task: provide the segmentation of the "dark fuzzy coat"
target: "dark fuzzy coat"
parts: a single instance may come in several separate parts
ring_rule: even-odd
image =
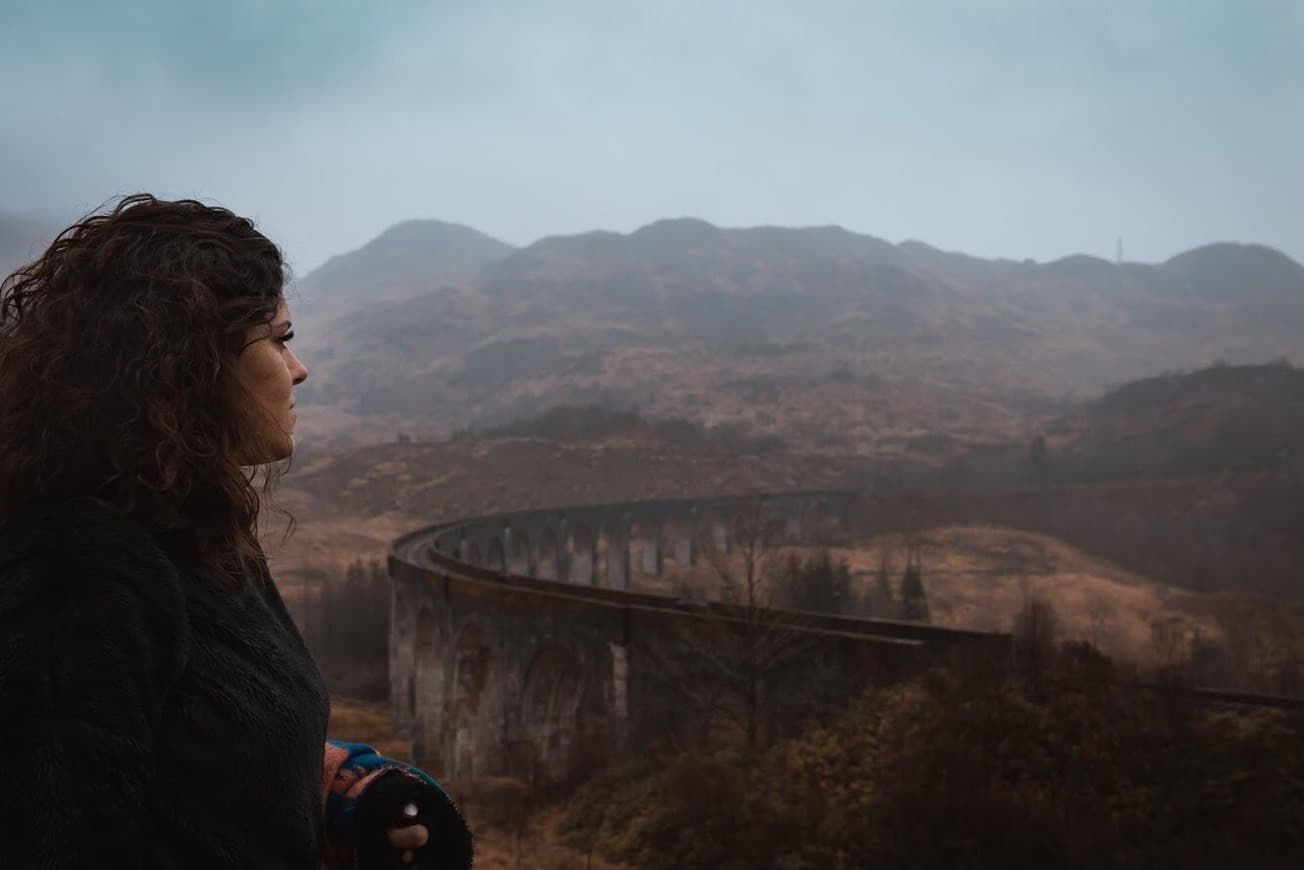
[[[374,841],[394,819],[378,818],[363,789],[377,777],[344,782],[330,806],[349,805],[347,819],[327,819],[334,770],[327,769],[329,699],[323,681],[262,562],[238,591],[199,578],[195,542],[187,529],[158,533],[81,500],[33,507],[0,526],[0,735],[5,755],[0,784],[0,867],[303,868],[353,865],[352,841]],[[418,795],[433,838],[418,866],[470,867],[470,836],[456,810],[436,784],[410,776],[382,777],[375,807]],[[369,819],[376,831],[354,830],[355,819]]]

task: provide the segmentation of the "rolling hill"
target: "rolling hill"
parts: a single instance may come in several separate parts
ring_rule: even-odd
[[[1304,323],[1304,268],[1271,248],[1214,243],[1158,264],[1116,263],[1079,255],[1044,264],[974,258],[911,241],[896,245],[835,227],[724,229],[687,217],[657,222],[628,234],[601,232],[549,237],[517,250],[468,230],[430,221],[400,225],[355,253],[335,258],[299,286],[312,329],[300,331],[300,350],[312,373],[300,400],[367,415],[396,415],[452,428],[498,424],[561,404],[599,403],[713,423],[726,421],[816,448],[890,453],[926,431],[977,441],[1023,436],[1030,415],[1063,410],[1113,384],[1169,370],[1297,357]]]
[[[1077,411],[1048,424],[1045,431],[1062,478],[1083,482],[1137,478],[1172,478],[1214,473],[1304,468],[1304,372],[1283,363],[1252,366],[1215,365],[1198,371],[1150,377],[1122,385]]]

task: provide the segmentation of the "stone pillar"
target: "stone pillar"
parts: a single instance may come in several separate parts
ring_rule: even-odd
[[[622,590],[628,587],[628,575],[626,570],[627,556],[627,545],[615,536],[608,538],[608,543],[606,563],[606,578],[600,578],[604,581],[603,585],[613,589]]]
[[[630,559],[631,521],[627,515],[618,524],[614,530],[609,530],[607,537],[607,575],[604,583],[610,588],[621,590],[628,590],[630,585]]]
[[[628,647],[614,642],[609,644],[612,658],[612,671],[610,720],[610,751],[614,754],[622,753],[627,746],[629,709],[628,698]]]
[[[711,525],[712,537],[712,541],[715,551],[720,554],[726,554],[730,552],[732,542],[727,524],[722,520],[714,520]]]
[[[410,687],[406,684],[402,687],[408,694],[408,700],[416,702],[410,729],[413,761],[421,766],[431,765],[442,766],[444,755],[442,745],[446,684],[445,664],[446,658],[445,639],[434,606],[418,606],[415,623],[414,650]]]
[[[568,549],[569,527],[564,517],[555,531],[554,540],[556,551],[556,580],[563,582],[570,582],[570,559]]]
[[[596,543],[581,546],[578,541],[575,551],[568,554],[569,570],[568,581],[577,585],[593,585],[595,578],[595,569],[597,560]]]
[[[647,575],[660,576],[661,572],[661,559],[659,530],[654,529],[650,534],[645,532],[640,539],[640,566],[642,573]]]
[[[675,539],[675,560],[680,566],[689,567],[695,565],[696,550],[694,538],[694,530],[690,529],[677,535]]]
[[[504,575],[508,573],[508,567],[506,546],[500,537],[492,537],[487,546],[484,567],[499,574]]]

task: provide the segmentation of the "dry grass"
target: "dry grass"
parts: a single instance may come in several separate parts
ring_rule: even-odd
[[[1088,640],[1111,655],[1146,661],[1150,652],[1153,622],[1174,616],[1210,638],[1221,634],[1217,622],[1198,602],[1200,596],[1148,580],[1050,537],[1001,527],[961,526],[932,529],[920,538],[923,577],[934,624],[989,630],[1009,630],[1026,593],[1042,597],[1053,606],[1065,637]],[[882,555],[886,552],[894,591],[904,568],[904,541],[898,536],[885,536],[860,549],[832,549],[834,559],[846,559],[862,588],[876,577]]]
[[[335,739],[371,744],[381,755],[406,761],[409,757],[409,746],[407,741],[394,736],[391,713],[386,705],[338,696],[331,696],[331,714],[328,726],[328,735]]]
[[[336,580],[344,579],[349,564],[358,558],[367,563],[374,559],[384,565],[389,546],[395,538],[431,522],[427,519],[391,511],[375,516],[337,516],[317,504],[317,500],[302,492],[286,488],[281,492],[292,497],[293,505],[284,497],[281,502],[296,518],[295,530],[289,539],[281,542],[285,520],[268,512],[260,522],[260,539],[267,553],[269,567],[284,598],[289,602],[297,601],[306,585],[317,582],[324,577]]]
[[[1088,640],[1108,654],[1148,665],[1153,649],[1153,624],[1173,619],[1207,638],[1219,638],[1223,633],[1217,610],[1203,596],[1155,582],[1045,535],[992,526],[937,527],[917,537],[932,623],[939,625],[993,631],[1009,631],[1026,594],[1041,597],[1050,603],[1058,617],[1062,638]],[[852,597],[864,600],[877,577],[881,559],[886,553],[890,584],[897,595],[905,566],[906,539],[898,535],[883,535],[862,546],[828,548],[835,561],[846,560],[853,577]],[[686,583],[702,597],[718,600],[725,591],[714,569],[706,559],[692,571],[670,564],[660,579],[635,573],[634,585],[637,590],[666,593]],[[816,553],[815,547],[781,546],[764,554],[770,572],[776,572],[790,554],[804,559]],[[737,550],[724,561],[733,576],[742,577],[742,567]]]
[[[627,865],[610,863],[596,856],[589,856],[560,844],[554,832],[561,813],[561,809],[553,808],[535,814],[520,837],[519,844],[514,833],[488,828],[478,832],[475,865],[478,870],[582,870],[627,870]]]

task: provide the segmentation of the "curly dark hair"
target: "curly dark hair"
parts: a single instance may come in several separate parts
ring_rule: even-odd
[[[194,526],[204,575],[232,585],[246,574],[247,560],[264,557],[257,537],[260,506],[289,467],[268,463],[260,494],[239,462],[243,433],[256,430],[245,409],[257,405],[233,373],[251,328],[272,323],[289,274],[281,251],[243,216],[193,200],[165,201],[145,193],[122,197],[108,213],[90,214],[60,233],[42,256],[0,282],[0,519],[38,501],[87,498],[111,511],[157,527]],[[272,504],[288,521],[285,538],[293,532],[294,516]]]

